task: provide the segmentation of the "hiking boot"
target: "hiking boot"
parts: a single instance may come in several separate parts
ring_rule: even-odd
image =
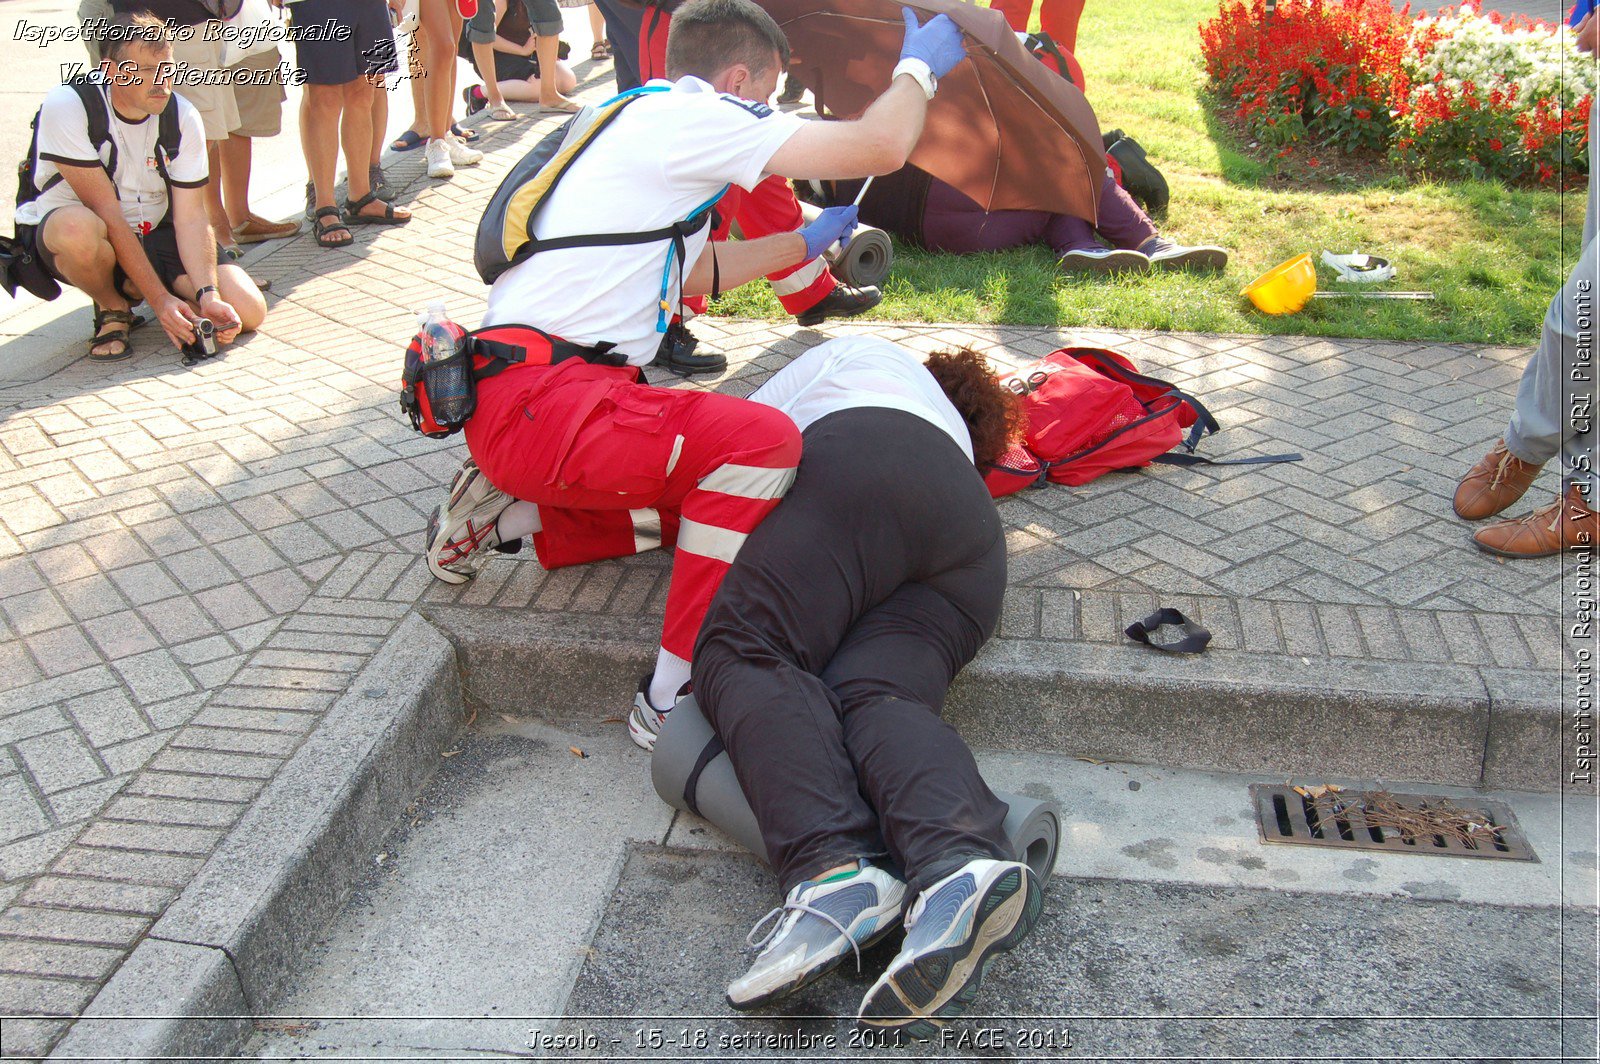
[[[906,883],[863,859],[858,868],[817,881],[805,881],[790,891],[785,903],[759,920],[746,939],[751,947],[760,950],[747,973],[729,985],[726,998],[733,1009],[750,1010],[802,988],[838,966],[847,957],[855,955],[859,970],[860,952],[896,929],[907,891]],[[777,923],[761,938],[756,935],[776,917]]]
[[[908,932],[903,948],[864,997],[857,1022],[864,1028],[896,1029],[921,1040],[935,1037],[943,1021],[963,1013],[975,998],[986,968],[996,954],[1013,949],[1031,932],[1039,917],[1043,894],[1033,871],[1020,862],[975,859],[920,893],[905,921]]]
[[[428,178],[452,178],[455,172],[455,168],[451,158],[451,152],[448,138],[429,140],[425,150],[425,158]]]
[[[627,720],[629,734],[634,743],[646,751],[652,751],[667,717],[673,708],[659,709],[650,701],[649,692],[652,674],[642,678]],[[672,700],[674,706],[690,694],[690,684],[686,682],[679,689]]]
[[[1590,548],[1600,542],[1600,516],[1593,511],[1575,483],[1555,502],[1522,518],[1498,522],[1482,529],[1472,538],[1479,549],[1498,556],[1510,558],[1531,558],[1558,554],[1567,549]]]
[[[881,291],[875,286],[854,287],[839,282],[830,293],[810,308],[796,315],[797,324],[807,327],[818,325],[830,317],[842,318],[855,316],[874,308],[882,299]]]
[[[491,550],[502,545],[495,525],[501,513],[515,500],[491,484],[470,457],[454,477],[448,498],[429,519],[426,554],[429,570],[436,578],[451,584],[462,584],[473,578]]]
[[[1500,513],[1521,498],[1536,478],[1543,466],[1522,461],[1511,454],[1502,438],[1497,441],[1485,457],[1478,462],[1460,482],[1453,499],[1453,511],[1464,520],[1481,520]]]
[[[1069,250],[1059,257],[1058,264],[1062,269],[1071,272],[1094,272],[1105,273],[1140,272],[1149,270],[1151,265],[1149,257],[1138,251],[1100,247]]]
[[[726,369],[726,356],[717,352],[696,353],[699,341],[682,323],[676,321],[669,324],[651,365],[667,369],[678,376],[688,376],[701,373],[717,373]]]
[[[1147,256],[1152,267],[1173,270],[1189,269],[1218,270],[1225,268],[1228,260],[1228,252],[1221,247],[1209,245],[1193,246],[1180,245],[1160,236],[1153,236],[1141,245],[1137,251]]]

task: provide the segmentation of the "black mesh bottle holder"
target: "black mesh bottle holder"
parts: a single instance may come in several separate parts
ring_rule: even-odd
[[[444,430],[453,431],[463,426],[472,417],[476,407],[476,386],[470,342],[464,340],[457,343],[453,353],[446,357],[425,362],[422,368],[422,389],[433,420]]]

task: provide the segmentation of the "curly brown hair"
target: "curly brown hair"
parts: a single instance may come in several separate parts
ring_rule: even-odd
[[[933,353],[924,363],[965,422],[972,440],[975,464],[981,469],[993,464],[1022,433],[1026,426],[1026,417],[1018,396],[1001,384],[982,355],[970,348]]]

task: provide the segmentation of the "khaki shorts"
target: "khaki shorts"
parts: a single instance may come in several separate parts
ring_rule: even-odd
[[[282,77],[277,73],[281,58],[277,49],[248,57],[228,69],[235,71],[272,71],[273,75],[267,84],[235,84],[233,90],[239,123],[232,132],[239,136],[251,138],[265,138],[279,135],[282,127],[282,108],[287,96]]]
[[[223,41],[219,40],[207,41],[203,39],[207,25],[203,23],[190,27],[181,27],[173,44],[173,59],[178,67],[178,79],[173,90],[198,110],[204,123],[206,139],[210,141],[225,140],[241,123],[232,85],[205,85],[184,83],[187,68],[210,70],[221,69]]]

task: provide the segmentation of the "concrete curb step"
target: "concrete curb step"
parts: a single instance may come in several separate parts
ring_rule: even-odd
[[[463,707],[452,646],[426,621],[414,615],[404,621],[298,752],[294,755],[54,1049],[50,1059],[151,1059],[229,1056],[252,1034],[251,1015],[266,1012],[282,991],[306,946],[337,914],[361,867],[396,825],[396,811],[412,800],[438,763],[438,753],[463,722]]]
[[[944,714],[975,747],[1057,753],[1103,760],[1231,772],[1283,774],[1310,779],[1340,777],[1535,791],[1562,790],[1564,727],[1559,672],[1294,658],[1234,651],[1170,656],[1132,645],[1116,647],[995,639],[959,678]],[[471,697],[502,711],[552,716],[535,706],[558,706],[557,721],[621,715],[638,680],[650,667],[659,622],[600,616],[540,615],[486,608],[430,606],[423,611],[458,648]]]

